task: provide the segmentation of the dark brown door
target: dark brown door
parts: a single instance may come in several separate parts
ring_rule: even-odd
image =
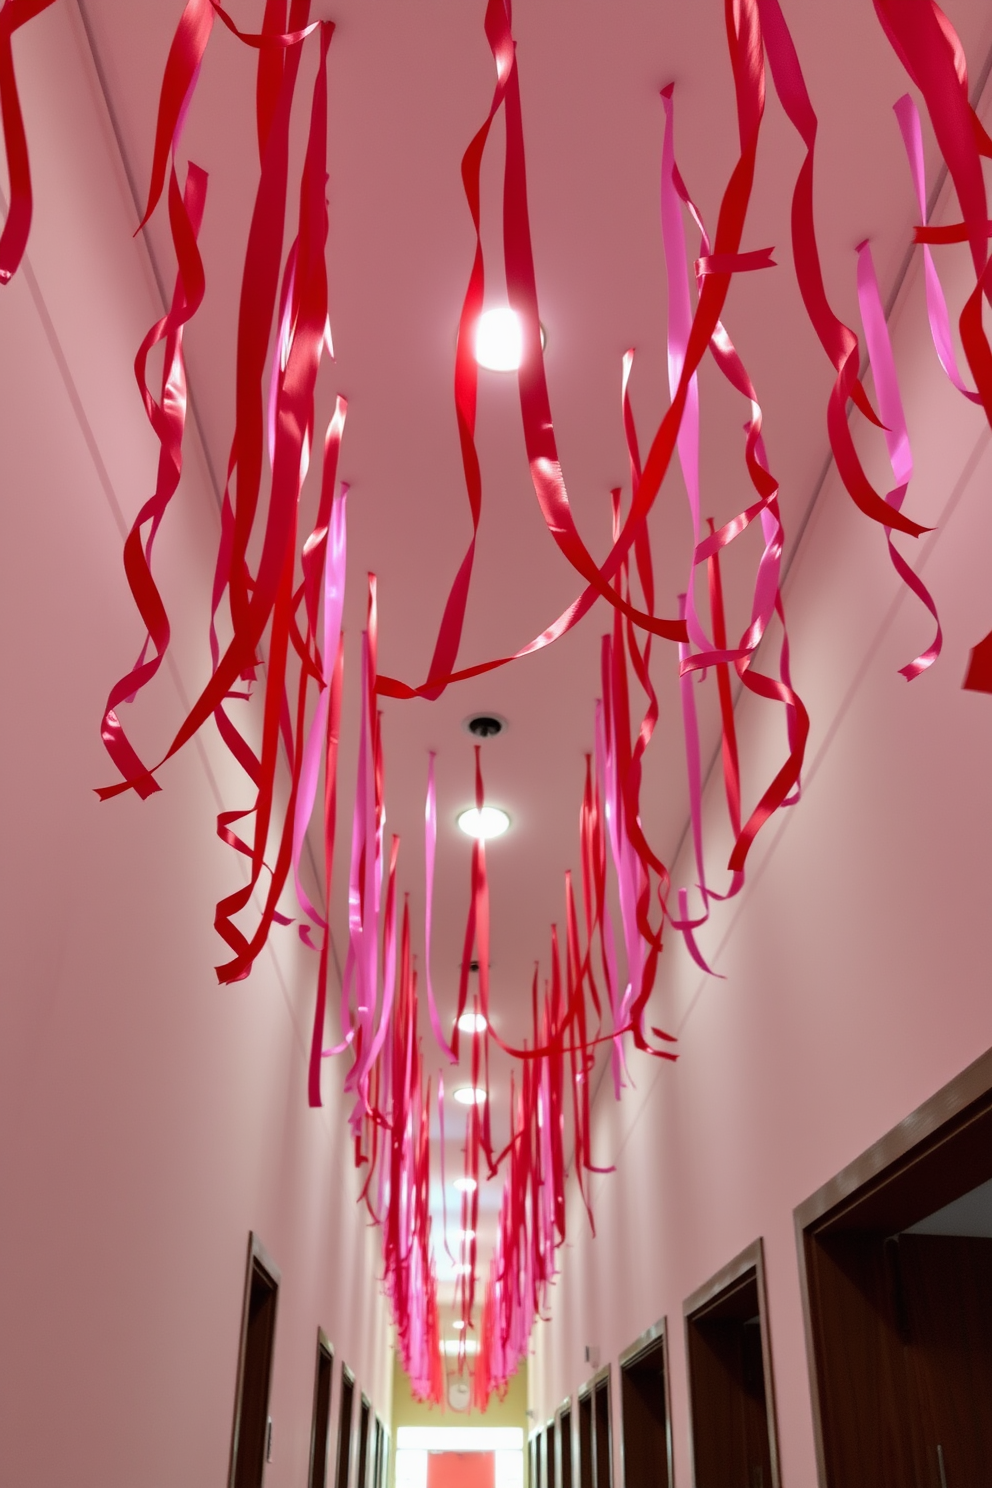
[[[899,1237],[899,1266],[907,1333],[906,1358],[909,1418],[913,1424],[919,1482],[941,1488],[966,1488],[992,1482],[992,1238],[904,1234]]]
[[[756,1272],[751,1271],[700,1312],[687,1318],[687,1334],[690,1374],[695,1488],[773,1488],[771,1454]]]
[[[561,1410],[559,1420],[560,1468],[561,1488],[573,1488],[572,1475],[571,1409]]]
[[[336,1476],[336,1488],[349,1488],[353,1404],[354,1390],[354,1377],[345,1365],[342,1370],[341,1401],[339,1413]]]
[[[230,1482],[233,1488],[261,1488],[268,1445],[268,1406],[278,1293],[278,1280],[273,1268],[267,1266],[253,1237],[250,1243],[233,1437]]]
[[[333,1352],[323,1334],[318,1331],[318,1336],[309,1479],[310,1488],[326,1488],[329,1428],[333,1366]]]
[[[808,1272],[820,1397],[822,1438],[827,1479],[832,1488],[975,1488],[992,1480],[992,1239],[902,1233],[897,1236],[839,1232],[808,1243]]]
[[[580,1488],[594,1488],[593,1439],[593,1420],[592,1397],[588,1392],[579,1396],[578,1408],[579,1412],[579,1480]]]
[[[594,1488],[612,1488],[612,1447],[610,1397],[610,1380],[608,1374],[595,1385],[593,1397],[594,1407],[594,1455],[595,1467]]]
[[[366,1488],[369,1443],[371,1416],[371,1408],[369,1400],[362,1394],[360,1408],[360,1432],[357,1488]]]
[[[627,1364],[622,1365],[620,1370],[624,1488],[671,1488],[670,1437],[664,1339],[660,1338]]]

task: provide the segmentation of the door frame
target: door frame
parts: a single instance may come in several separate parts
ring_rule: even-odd
[[[693,1418],[690,1328],[694,1320],[704,1314],[712,1303],[746,1277],[751,1270],[755,1273],[759,1307],[759,1325],[762,1350],[762,1363],[771,1474],[771,1488],[781,1488],[780,1462],[777,1433],[777,1416],[768,1310],[763,1241],[760,1236],[683,1301],[684,1340],[686,1355],[686,1381],[690,1412],[689,1444],[692,1480],[695,1484],[695,1430]]]
[[[846,1210],[910,1171],[917,1163],[966,1130],[971,1121],[979,1119],[992,1107],[992,1048],[980,1056],[794,1209],[794,1223],[815,1446],[818,1485],[827,1488],[820,1387],[813,1333],[807,1243],[814,1243],[818,1234],[842,1217]]]

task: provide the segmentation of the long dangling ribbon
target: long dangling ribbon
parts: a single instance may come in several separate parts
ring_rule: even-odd
[[[0,11],[0,112],[2,118],[9,190],[8,214],[0,237],[0,284],[7,284],[16,272],[26,251],[33,211],[33,198],[27,142],[13,62],[12,37],[15,32],[50,6],[55,0],[6,0]]]
[[[858,245],[858,269],[857,282],[860,310],[880,414],[885,425],[885,440],[896,485],[885,498],[896,510],[900,509],[913,474],[913,459],[892,349],[869,244],[864,241]],[[936,623],[936,633],[930,646],[899,671],[911,681],[932,665],[942,650],[942,634],[935,604],[928,590],[894,546],[890,529],[885,529],[890,557],[896,572],[929,611]]]

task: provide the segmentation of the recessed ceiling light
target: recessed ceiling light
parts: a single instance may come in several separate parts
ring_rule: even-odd
[[[475,355],[477,363],[484,368],[496,371],[515,371],[520,367],[523,356],[523,334],[519,316],[511,307],[493,307],[481,314],[476,325],[475,342]],[[540,331],[542,351],[546,345],[546,334],[542,324]]]
[[[453,1185],[456,1190],[465,1193],[470,1193],[475,1191],[478,1185],[475,1179],[468,1177],[462,1177],[455,1180]]]
[[[464,1319],[455,1319],[452,1324],[453,1330],[458,1331],[464,1330],[466,1325]]]
[[[506,832],[510,824],[510,818],[506,812],[496,807],[484,806],[481,811],[474,807],[461,812],[458,817],[458,825],[465,834],[476,839],[485,840],[500,836]]]
[[[463,1086],[455,1089],[453,1093],[454,1100],[460,1104],[466,1106],[483,1105],[486,1100],[486,1091],[479,1087]]]
[[[464,1033],[483,1033],[487,1027],[487,1021],[483,1015],[471,1012],[466,1012],[459,1017],[457,1026]]]
[[[482,312],[477,323],[475,338],[475,354],[477,363],[484,368],[496,371],[516,371],[521,364],[523,353],[523,337],[521,324],[517,313],[509,307],[497,307]]]

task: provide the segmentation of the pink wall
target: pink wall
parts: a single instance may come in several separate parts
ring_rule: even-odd
[[[550,1323],[537,1327],[530,1402],[540,1422],[588,1376],[583,1345],[594,1344],[614,1367],[614,1422],[619,1421],[617,1354],[665,1314],[670,1327],[676,1482],[690,1483],[682,1301],[757,1236],[764,1236],[783,1481],[791,1488],[816,1483],[816,1474],[793,1215],[797,1205],[992,1044],[992,1008],[988,980],[989,824],[992,811],[992,700],[960,690],[968,648],[992,625],[992,455],[985,421],[943,380],[929,343],[920,279],[914,268],[892,320],[918,474],[907,506],[939,530],[911,552],[941,606],[946,658],[910,686],[896,672],[931,639],[930,620],[897,584],[880,534],[856,511],[831,470],[786,587],[795,679],[813,717],[803,802],[770,828],[751,855],[749,884],[739,900],[717,911],[702,948],[725,980],[706,979],[672,939],[653,1021],[680,1035],[677,1066],[633,1058],[634,1083],[618,1107],[605,1081],[597,1094],[594,1160],[620,1169],[592,1182],[598,1238],[592,1240],[575,1194]],[[772,764],[782,749],[781,724],[747,702],[738,711],[744,745]],[[784,522],[795,532],[808,492],[784,492]],[[952,305],[961,302],[966,280],[946,281]],[[691,882],[692,866],[685,857],[672,879]],[[870,471],[885,490],[887,473],[878,462]]]
[[[129,241],[135,220],[74,7],[61,4],[36,20],[15,42],[38,195],[29,262],[0,296],[0,427],[4,496],[0,509],[0,663],[6,722],[1,786],[3,980],[0,1010],[0,1479],[37,1488],[174,1484],[211,1488],[226,1481],[247,1237],[254,1228],[282,1272],[272,1398],[275,1454],[266,1484],[297,1486],[306,1480],[317,1325],[322,1326],[384,1417],[390,1412],[392,1350],[376,1279],[378,1241],[358,1216],[337,1069],[327,1074],[325,1112],[306,1109],[306,1065],[315,959],[285,930],[247,983],[219,990],[212,968],[221,947],[212,930],[213,902],[239,882],[239,869],[212,833],[219,788],[236,800],[245,789],[210,737],[164,773],[162,795],[99,805],[92,788],[113,778],[97,732],[108,685],[134,660],[141,638],[120,565],[122,529],[153,487],[156,453],[129,372],[136,345],[161,308],[141,247]],[[189,477],[158,555],[177,625],[175,662],[142,704],[139,747],[163,740],[201,679],[208,539],[216,541],[217,508],[194,435],[189,444]],[[335,1369],[332,1432],[340,1391]]]

